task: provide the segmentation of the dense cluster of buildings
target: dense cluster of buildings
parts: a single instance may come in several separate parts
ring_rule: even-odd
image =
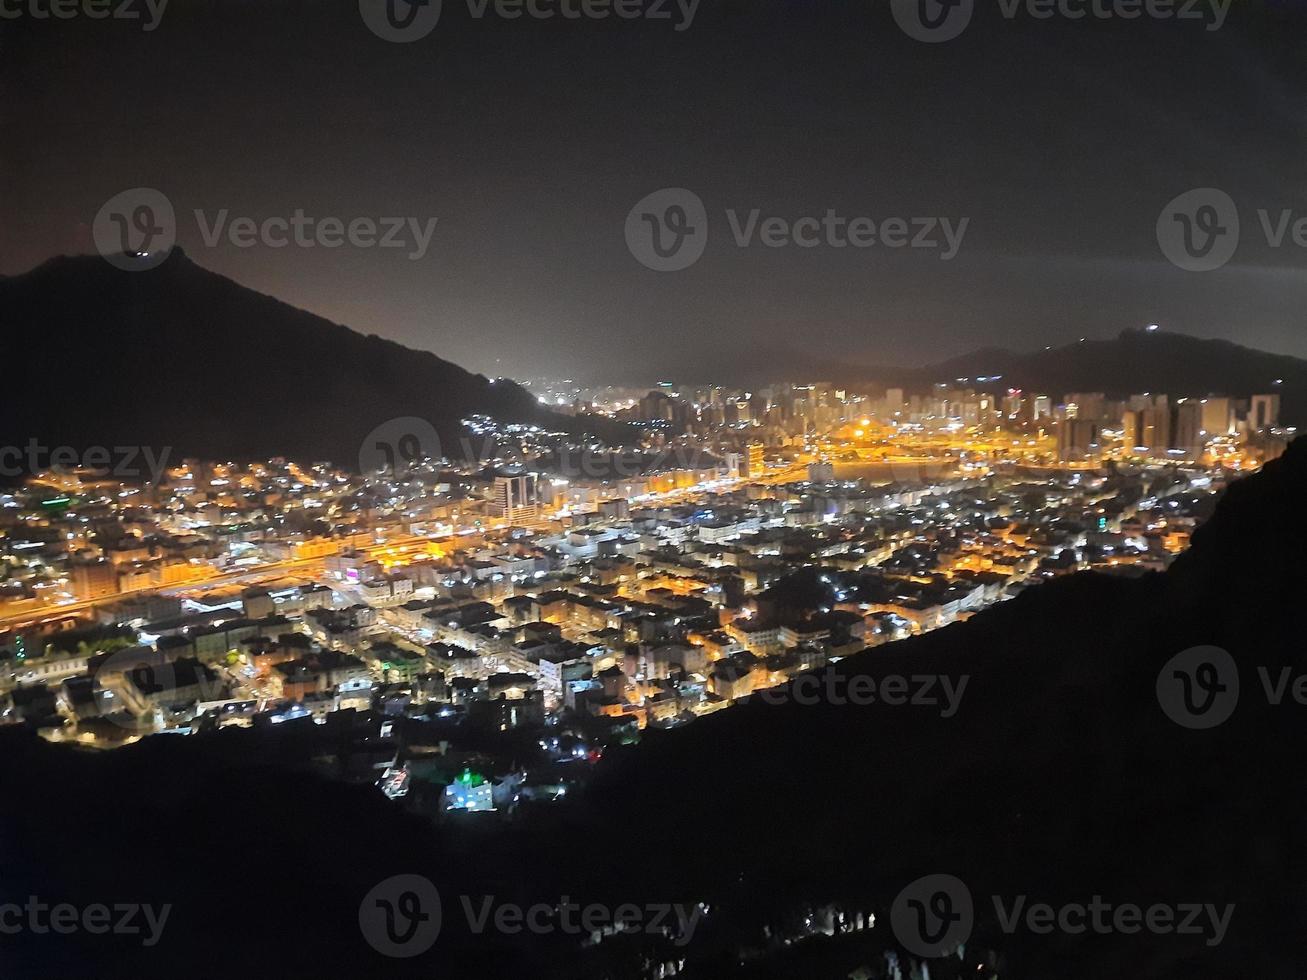
[[[723,426],[752,437],[729,445],[662,432],[694,452],[615,470],[609,458],[591,474],[497,460],[429,461],[407,473],[358,474],[279,461],[247,466],[186,463],[155,484],[127,484],[87,472],[42,474],[0,497],[0,722],[31,724],[51,738],[107,747],[154,733],[308,725],[364,727],[386,747],[377,781],[389,795],[404,795],[424,778],[439,784],[442,809],[499,809],[563,793],[577,763],[648,728],[681,725],[859,651],[959,621],[1040,581],[1086,569],[1131,575],[1166,567],[1230,473],[1225,456],[1171,452],[1176,441],[1211,439],[1245,455],[1256,438],[1271,439],[1277,422],[1275,400],[1133,398],[1116,403],[1099,394],[991,397],[972,387],[858,396],[815,384],[791,388],[789,402],[751,396],[747,424],[739,398],[719,399]],[[660,388],[638,403],[639,412],[677,414],[690,400]],[[1158,453],[1105,453],[1102,433],[1120,425],[1128,442],[1155,442]],[[810,434],[783,444],[767,428],[811,415],[822,422]],[[487,735],[515,740],[502,757],[485,749]],[[530,764],[519,755],[523,735],[540,751]],[[473,732],[479,753],[461,752]]]
[[[1034,462],[1121,460],[1230,463],[1263,458],[1294,432],[1281,426],[1279,380],[1268,379],[1268,392],[1240,398],[1219,394],[1176,396],[1153,392],[1114,397],[1104,392],[1038,392],[1009,387],[1000,375],[957,379],[913,393],[897,386],[854,389],[827,383],[775,385],[753,390],[708,386],[679,386],[666,382],[645,393],[621,389],[571,389],[567,398],[550,393],[545,399],[553,406],[578,412],[603,411],[642,427],[663,443],[708,446],[724,458],[749,447],[813,449],[824,444],[832,433],[873,441],[879,437],[901,446],[914,440],[963,450],[996,440],[1003,443],[1009,459],[1018,448],[1023,459]]]

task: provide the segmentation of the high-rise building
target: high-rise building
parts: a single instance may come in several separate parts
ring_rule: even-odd
[[[727,424],[748,424],[751,420],[750,403],[744,399],[732,399],[725,405],[725,419]]]
[[[1202,427],[1208,437],[1217,437],[1229,435],[1233,429],[1233,406],[1230,398],[1226,397],[1210,396],[1202,400]]]
[[[1149,393],[1131,395],[1128,401],[1128,409],[1135,411],[1141,411],[1145,409],[1157,407],[1163,407],[1168,404],[1166,395],[1156,395]]]
[[[1180,400],[1173,408],[1173,421],[1170,448],[1180,450],[1191,456],[1195,457],[1200,454],[1206,441],[1202,423],[1204,405],[1200,402],[1191,400]]]
[[[1093,420],[1100,420],[1105,417],[1106,401],[1106,395],[1101,392],[1078,392],[1065,395],[1065,402],[1068,418],[1073,418]]]
[[[1080,460],[1100,455],[1100,439],[1101,427],[1098,421],[1089,419],[1068,418],[1061,423],[1058,433],[1059,458],[1063,460]]]
[[[653,390],[641,398],[639,404],[639,418],[646,421],[655,420],[669,420],[673,417],[670,404],[671,400],[663,391]]]
[[[1154,407],[1138,409],[1127,409],[1123,414],[1122,422],[1124,447],[1127,454],[1142,453],[1154,456],[1164,456],[1171,447],[1171,416],[1168,407]]]
[[[1249,418],[1249,426],[1254,430],[1265,430],[1276,426],[1279,420],[1280,406],[1280,394],[1262,394],[1252,396]]]
[[[498,476],[495,481],[495,505],[497,515],[512,523],[531,522],[538,519],[540,506],[536,474],[523,474],[515,476]]]
[[[1154,456],[1164,456],[1170,447],[1170,410],[1166,407],[1155,407],[1142,410],[1139,414],[1139,444],[1147,448]]]
[[[1024,397],[1022,391],[1018,389],[1009,389],[1007,394],[1003,400],[1003,414],[1009,419],[1015,419],[1019,417],[1024,401]]]

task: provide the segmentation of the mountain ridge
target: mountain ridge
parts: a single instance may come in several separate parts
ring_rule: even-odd
[[[1259,350],[1219,338],[1202,338],[1164,330],[1125,329],[1112,339],[1085,340],[1028,352],[989,346],[923,366],[876,365],[813,358],[800,351],[785,351],[773,359],[806,378],[856,386],[867,384],[921,391],[937,383],[972,383],[993,388],[998,378],[1002,386],[1059,397],[1070,392],[1101,392],[1116,398],[1144,392],[1166,393],[1178,397],[1202,397],[1210,394],[1245,398],[1255,394],[1280,393],[1283,418],[1296,425],[1307,421],[1307,359]],[[798,379],[760,378],[751,379],[759,384]]]
[[[24,369],[11,379],[12,408],[0,422],[0,444],[25,445],[30,440],[76,448],[130,444],[172,448],[175,456],[248,460],[281,456],[355,466],[366,435],[391,419],[413,417],[429,421],[442,440],[456,440],[462,431],[460,419],[473,414],[578,433],[587,429],[621,440],[623,429],[600,419],[587,422],[551,413],[516,382],[486,379],[439,357],[317,316],[201,267],[178,248],[153,270],[124,271],[95,256],[57,256],[22,276],[0,279],[0,316]]]

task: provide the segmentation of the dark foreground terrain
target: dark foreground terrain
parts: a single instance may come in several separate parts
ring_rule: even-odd
[[[841,678],[968,677],[957,713],[944,718],[938,705],[750,703],[606,756],[586,797],[511,825],[431,827],[369,788],[336,783],[283,762],[283,751],[249,731],[202,738],[158,738],[106,755],[55,747],[17,730],[0,739],[0,901],[171,903],[163,938],[147,949],[139,935],[0,935],[0,975],[7,977],[427,976],[640,976],[668,963],[687,977],[871,977],[920,975],[889,927],[889,908],[901,888],[922,875],[944,873],[963,881],[975,902],[975,925],[963,955],[929,963],[931,978],[1300,977],[1304,974],[1303,764],[1307,708],[1293,700],[1293,681],[1303,669],[1302,595],[1307,594],[1307,443],[1301,441],[1261,473],[1233,485],[1169,573],[1131,580],[1081,574],[1039,587],[959,625],[845,660]],[[710,909],[683,946],[672,936],[619,935],[585,947],[572,935],[473,933],[463,906],[480,909],[487,895],[497,903],[673,903]],[[993,897],[1006,909],[1016,902],[1198,905],[1232,909],[1224,934],[1179,935],[1146,929],[1077,932],[1003,928]],[[429,877],[443,898],[443,930],[430,950],[412,959],[383,958],[361,938],[358,905],[378,881],[405,871]],[[1158,673],[1181,650],[1208,643],[1226,649],[1237,664],[1240,697],[1227,722],[1204,730],[1179,725],[1158,705]],[[872,927],[787,942],[841,913],[850,922],[859,911]],[[1279,705],[1263,682],[1289,681]]]

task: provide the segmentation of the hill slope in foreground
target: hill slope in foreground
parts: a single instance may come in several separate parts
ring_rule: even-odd
[[[256,292],[203,268],[176,248],[162,265],[145,271],[123,271],[94,256],[56,258],[25,275],[0,280],[0,316],[11,370],[6,372],[5,410],[0,415],[0,445],[26,446],[34,438],[46,446],[124,446],[171,447],[171,458],[260,460],[276,456],[356,465],[363,439],[379,425],[396,418],[416,417],[430,422],[443,441],[458,439],[461,419],[473,414],[570,431],[578,422],[544,410],[536,398],[511,381],[493,382],[432,354],[359,333]]]
[[[0,746],[0,895],[173,903],[164,938],[150,949],[129,937],[18,935],[14,976],[44,965],[43,975],[149,976],[202,975],[628,977],[642,961],[678,960],[684,977],[883,977],[887,950],[901,953],[887,914],[900,888],[926,874],[949,874],[966,883],[976,918],[966,956],[930,963],[931,978],[1300,977],[1304,969],[1303,777],[1307,708],[1293,701],[1291,680],[1279,705],[1262,688],[1303,671],[1301,597],[1307,589],[1307,441],[1232,487],[1168,572],[1133,581],[1082,573],[1035,589],[958,625],[844,660],[838,675],[878,689],[892,676],[969,679],[955,714],[926,705],[749,702],[605,758],[585,799],[510,826],[430,828],[364,787],[340,785],[276,766],[277,752],[251,733],[151,740],[105,755],[87,755],[12,732]],[[473,932],[459,896],[490,896],[497,902],[704,902],[712,909],[684,949],[658,937],[626,936],[585,949],[569,937]],[[444,896],[444,930],[431,950],[411,960],[385,960],[359,937],[358,904],[376,882],[399,871],[424,874]],[[1207,643],[1227,649],[1237,666],[1239,701],[1227,722],[1208,729],[1183,728],[1158,706],[1157,677],[1176,653]],[[1194,936],[1133,927],[1041,932],[1024,920],[1008,933],[1001,916],[1024,896],[1027,905],[1077,903],[1202,908]],[[827,903],[876,914],[875,928],[790,945],[776,938]],[[1206,907],[1227,918],[1219,941]]]

